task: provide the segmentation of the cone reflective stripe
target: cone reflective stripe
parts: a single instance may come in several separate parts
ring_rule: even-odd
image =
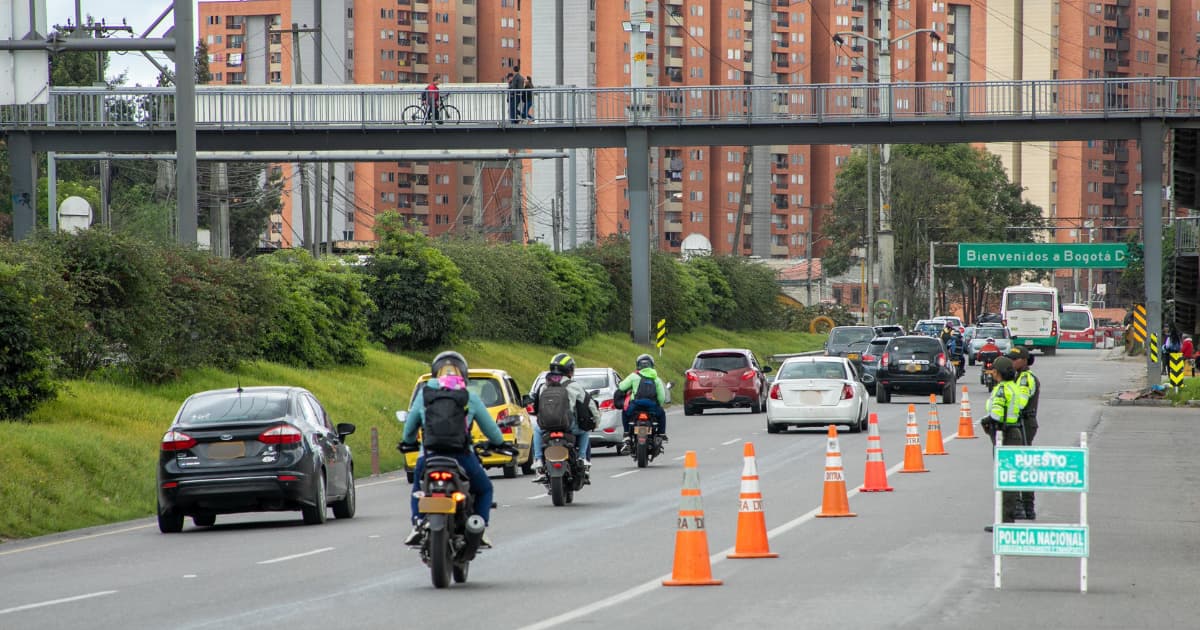
[[[739,509],[736,539],[734,552],[726,556],[732,559],[763,558],[776,558],[778,554],[770,552],[757,470],[753,443],[747,442],[744,446],[744,461],[739,500]]]
[[[919,430],[915,416],[915,406],[911,403],[908,407],[906,427],[906,443],[903,469],[899,472],[908,473],[916,473],[929,472],[924,468]]]
[[[877,414],[872,412],[869,417],[869,432],[867,444],[867,457],[864,482],[861,490],[865,492],[888,491],[894,490],[887,483],[887,475],[879,433]]]
[[[674,561],[671,579],[662,581],[664,586],[719,585],[723,582],[712,578],[704,516],[701,497],[696,455],[695,451],[686,451],[685,458],[683,484],[677,522]]]
[[[962,386],[962,399],[960,405],[960,415],[957,436],[958,439],[975,439],[979,437],[975,435],[973,428],[973,422],[970,407],[969,395],[967,386]]]
[[[829,425],[828,430],[827,451],[822,508],[817,517],[853,517],[857,515],[849,511],[847,492],[840,448],[838,443],[836,425]]]
[[[930,405],[928,422],[927,427],[925,455],[946,455],[947,453],[944,448],[937,408],[936,399],[936,395],[930,394]]]

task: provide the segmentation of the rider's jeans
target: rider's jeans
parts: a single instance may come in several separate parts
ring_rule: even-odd
[[[478,456],[474,452],[453,454],[444,454],[458,461],[467,475],[474,498],[474,513],[480,516],[486,523],[490,522],[490,511],[493,501],[493,486]],[[426,454],[423,452],[416,462],[411,500],[411,512],[414,523],[419,516],[416,492],[419,484],[424,484],[424,474]]]
[[[632,424],[637,411],[648,411],[655,417],[658,430],[660,435],[665,435],[666,419],[666,414],[664,409],[655,402],[647,399],[636,399],[623,410],[622,420],[625,433],[628,437],[632,435]]]
[[[588,432],[581,430],[576,426],[572,428],[571,433],[575,436],[577,448],[581,458],[590,461],[590,436]],[[543,431],[535,426],[534,430],[533,445],[534,459],[542,459],[543,439],[542,435]]]

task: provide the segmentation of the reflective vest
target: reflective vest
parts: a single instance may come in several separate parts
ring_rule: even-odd
[[[991,417],[1005,424],[1016,424],[1020,422],[1020,414],[1028,402],[1024,389],[1014,381],[1004,381],[997,384],[993,390],[987,404],[987,408]]]

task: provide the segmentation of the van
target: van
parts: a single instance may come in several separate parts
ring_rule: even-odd
[[[1091,349],[1095,348],[1095,319],[1091,310],[1088,306],[1080,304],[1068,304],[1063,306],[1063,311],[1060,315],[1060,336],[1058,344],[1059,348],[1076,348]]]

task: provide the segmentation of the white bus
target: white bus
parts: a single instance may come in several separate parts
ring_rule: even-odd
[[[1001,315],[1005,326],[1009,328],[1014,346],[1021,345],[1031,349],[1037,349],[1048,355],[1054,354],[1057,349],[1060,331],[1060,322],[1059,318],[1062,308],[1057,289],[1043,286],[1036,283],[1025,283],[1004,289],[1001,304]]]

